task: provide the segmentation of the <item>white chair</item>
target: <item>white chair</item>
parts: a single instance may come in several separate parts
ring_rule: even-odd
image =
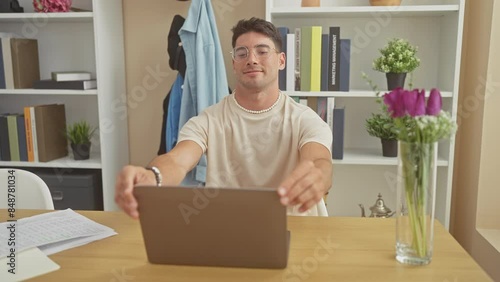
[[[9,208],[8,203],[8,199],[15,199],[15,209],[33,209],[54,210],[54,206],[49,188],[43,180],[35,174],[28,171],[17,169],[2,169],[0,171],[0,208],[3,209]],[[15,180],[15,197],[10,196],[8,188],[9,184],[9,180],[12,185]]]
[[[318,212],[318,216],[328,217],[329,216],[328,213],[324,199],[325,198],[321,198],[320,202],[317,204]]]

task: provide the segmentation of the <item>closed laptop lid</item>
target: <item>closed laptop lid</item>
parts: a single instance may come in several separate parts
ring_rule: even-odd
[[[260,188],[232,188],[176,187],[135,186],[134,194],[138,202],[139,216],[148,259],[151,263],[193,265],[268,268],[285,268],[288,260],[288,235],[286,221],[286,207],[281,204],[276,189]]]

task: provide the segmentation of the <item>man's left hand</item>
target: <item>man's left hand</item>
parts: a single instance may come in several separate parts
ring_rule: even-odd
[[[281,204],[289,206],[300,205],[299,212],[305,212],[318,203],[328,190],[329,188],[330,179],[325,179],[324,171],[316,166],[312,160],[302,160],[287,178],[283,181],[278,189],[278,193],[281,197]]]

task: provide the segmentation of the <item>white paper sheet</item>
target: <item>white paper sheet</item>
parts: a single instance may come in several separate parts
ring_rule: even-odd
[[[113,229],[95,222],[77,213],[70,209],[52,212],[21,219],[16,222],[15,235],[15,246],[17,252],[33,247],[40,247],[47,255],[70,248],[78,246],[117,234]],[[0,258],[5,257],[8,253],[10,248],[7,243],[11,235],[8,228],[12,222],[0,223]]]
[[[61,267],[46,256],[42,251],[35,247],[23,251],[16,254],[15,263],[15,270],[10,270],[13,272],[9,272],[9,269],[13,269],[8,264],[10,260],[6,257],[0,259],[0,281],[5,282],[16,281],[20,281],[28,279],[44,274],[57,270]]]

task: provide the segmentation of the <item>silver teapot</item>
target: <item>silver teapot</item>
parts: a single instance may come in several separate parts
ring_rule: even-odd
[[[391,217],[396,213],[392,212],[385,204],[381,194],[379,192],[378,197],[377,201],[376,199],[375,205],[369,208],[371,212],[370,217],[386,218]],[[366,217],[364,205],[362,204],[358,204],[361,209],[361,215],[362,217]]]

